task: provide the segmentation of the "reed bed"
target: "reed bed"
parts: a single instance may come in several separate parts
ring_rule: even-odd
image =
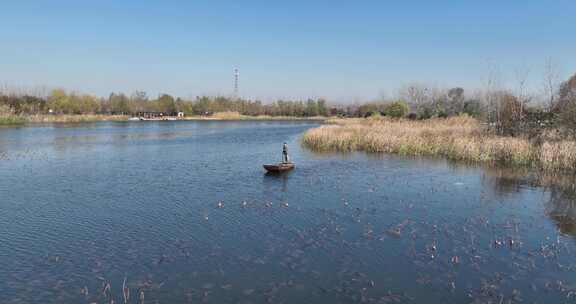
[[[484,129],[476,119],[468,116],[459,116],[445,119],[434,119],[422,121],[396,120],[381,117],[362,119],[336,119],[328,120],[326,125],[307,131],[302,138],[302,145],[316,151],[361,151],[377,153],[390,153],[411,156],[438,156],[450,159],[475,163],[486,163],[496,165],[527,166],[560,171],[567,170],[576,171],[576,142],[567,140],[535,142],[523,137],[511,137],[499,136]]]
[[[25,123],[25,119],[21,116],[13,113],[13,112],[9,107],[4,105],[0,105],[0,126],[3,125],[16,125]]]
[[[57,115],[34,115],[26,116],[26,123],[75,123],[87,122],[110,121],[124,121],[128,120],[128,116],[124,115],[114,115],[92,114],[80,114],[74,115],[59,114]]]
[[[84,114],[33,115],[17,115],[12,113],[7,110],[3,111],[0,108],[0,125],[4,125],[9,126],[30,123],[80,123],[87,122],[110,121],[127,121],[129,116],[123,115]],[[217,112],[210,116],[188,116],[183,118],[183,120],[325,120],[326,117],[317,116],[313,117],[274,116],[264,115],[251,116],[247,115],[243,115],[237,112]]]
[[[95,114],[67,115],[28,115],[6,114],[0,113],[0,125],[8,126],[25,124],[32,123],[80,123],[87,122],[110,121],[124,121],[128,120],[128,117],[123,115],[99,115]]]
[[[25,123],[26,121],[24,118],[18,115],[0,115],[0,126],[5,125],[5,126],[18,125]]]

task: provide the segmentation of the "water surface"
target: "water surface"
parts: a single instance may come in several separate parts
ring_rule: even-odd
[[[0,130],[0,303],[119,303],[123,303],[123,282],[130,293],[129,303],[389,303],[552,303],[576,301],[576,212],[573,180],[565,177],[539,176],[529,172],[468,167],[437,160],[418,160],[385,155],[347,154],[316,154],[300,148],[298,141],[303,131],[317,125],[311,122],[202,122],[112,123],[42,126]],[[266,175],[260,165],[281,160],[282,142],[287,142],[298,168],[286,175]]]

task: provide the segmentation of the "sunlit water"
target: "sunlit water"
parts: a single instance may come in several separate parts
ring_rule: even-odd
[[[316,123],[290,122],[135,122],[0,129],[0,303],[124,303],[123,283],[129,292],[128,303],[477,303],[552,303],[576,301],[576,210],[571,180],[561,182],[555,177],[530,177],[511,171],[457,166],[440,160],[417,160],[385,155],[345,154],[315,154],[299,147],[300,135]],[[282,142],[287,141],[297,168],[284,176],[266,175],[261,164],[280,161]]]

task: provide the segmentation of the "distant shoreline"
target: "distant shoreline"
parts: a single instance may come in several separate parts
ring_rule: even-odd
[[[322,121],[328,118],[316,116],[312,117],[273,116],[264,115],[252,116],[237,114],[224,113],[216,113],[210,116],[186,116],[181,118],[171,117],[164,119],[138,120],[129,120],[133,116],[125,115],[84,114],[72,115],[63,114],[31,115],[13,115],[6,117],[0,117],[0,126],[5,127],[13,127],[51,123],[61,124],[70,123],[113,122],[125,122],[132,121],[136,122],[157,121]]]

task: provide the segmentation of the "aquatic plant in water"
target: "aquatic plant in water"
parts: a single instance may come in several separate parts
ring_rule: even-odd
[[[465,115],[457,117],[421,121],[399,120],[376,117],[364,119],[339,119],[329,120],[328,124],[307,131],[302,138],[302,145],[316,151],[363,151],[377,153],[391,153],[409,156],[438,156],[450,159],[474,163],[486,163],[494,165],[521,166],[535,167],[546,170],[561,171],[565,170],[576,171],[576,142],[569,140],[534,142],[524,137],[518,137],[498,136],[484,129],[476,119]]]

